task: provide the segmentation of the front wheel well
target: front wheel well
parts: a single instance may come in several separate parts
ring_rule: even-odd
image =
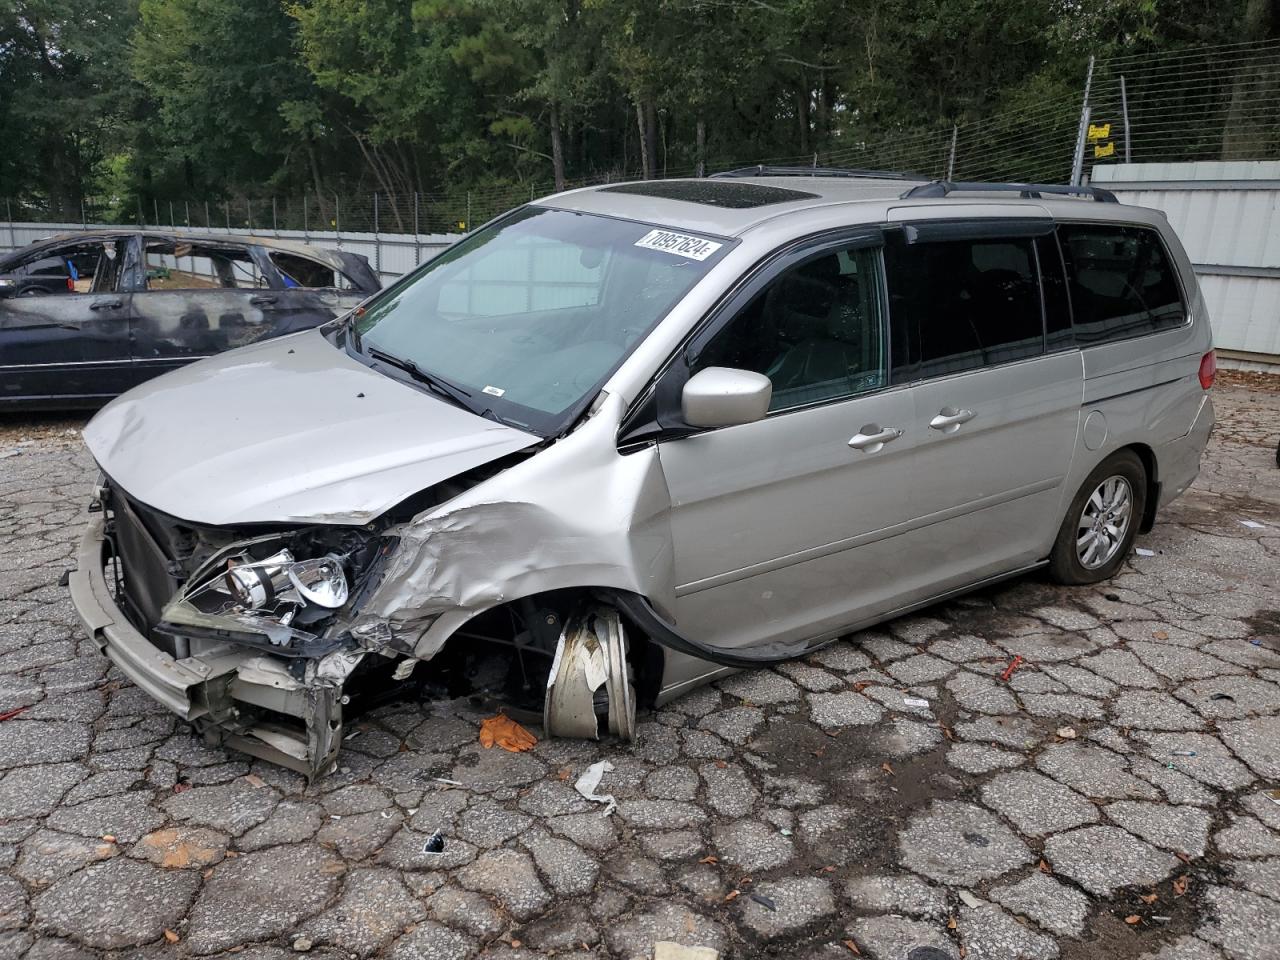
[[[507,648],[515,656],[526,693],[543,689],[560,636],[568,622],[577,614],[602,604],[616,609],[624,625],[637,705],[647,708],[653,707],[661,687],[665,666],[665,652],[625,610],[613,603],[609,589],[584,586],[557,589],[508,600],[469,619],[452,633],[437,656],[446,660],[463,645],[470,647],[478,641],[492,648]]]

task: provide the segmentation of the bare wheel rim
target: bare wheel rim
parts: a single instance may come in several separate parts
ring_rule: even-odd
[[[1131,485],[1125,477],[1117,475],[1104,479],[1087,499],[1078,521],[1077,538],[1077,557],[1084,568],[1092,570],[1100,568],[1112,560],[1120,549],[1131,523],[1133,498]]]

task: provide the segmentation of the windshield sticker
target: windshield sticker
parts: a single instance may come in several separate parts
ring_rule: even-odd
[[[664,252],[699,261],[703,261],[715,253],[723,244],[698,237],[655,228],[635,243],[634,246]]]
[[[505,393],[505,389],[489,385],[486,385],[482,391],[483,393],[497,397],[502,397]]]

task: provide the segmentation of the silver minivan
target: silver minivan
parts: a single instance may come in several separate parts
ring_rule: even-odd
[[[315,775],[331,769],[353,711],[387,696],[486,697],[537,714],[552,736],[634,735],[636,713],[734,669],[801,655],[853,630],[1041,566],[1058,582],[1084,585],[1113,576],[1160,508],[1192,484],[1213,422],[1211,328],[1190,262],[1162,213],[1119,204],[1103,189],[922,181],[857,171],[755,168],[717,177],[592,187],[556,195],[500,216],[332,324],[204,360],[134,389],[101,410],[84,432],[102,472],[70,591],[88,631],[131,680],[217,741]]]

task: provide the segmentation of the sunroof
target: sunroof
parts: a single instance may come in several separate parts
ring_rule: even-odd
[[[699,180],[650,181],[622,184],[603,188],[603,192],[612,192],[698,203],[722,208],[745,209],[792,201],[817,198],[817,194],[779,187],[730,181],[705,179]]]

